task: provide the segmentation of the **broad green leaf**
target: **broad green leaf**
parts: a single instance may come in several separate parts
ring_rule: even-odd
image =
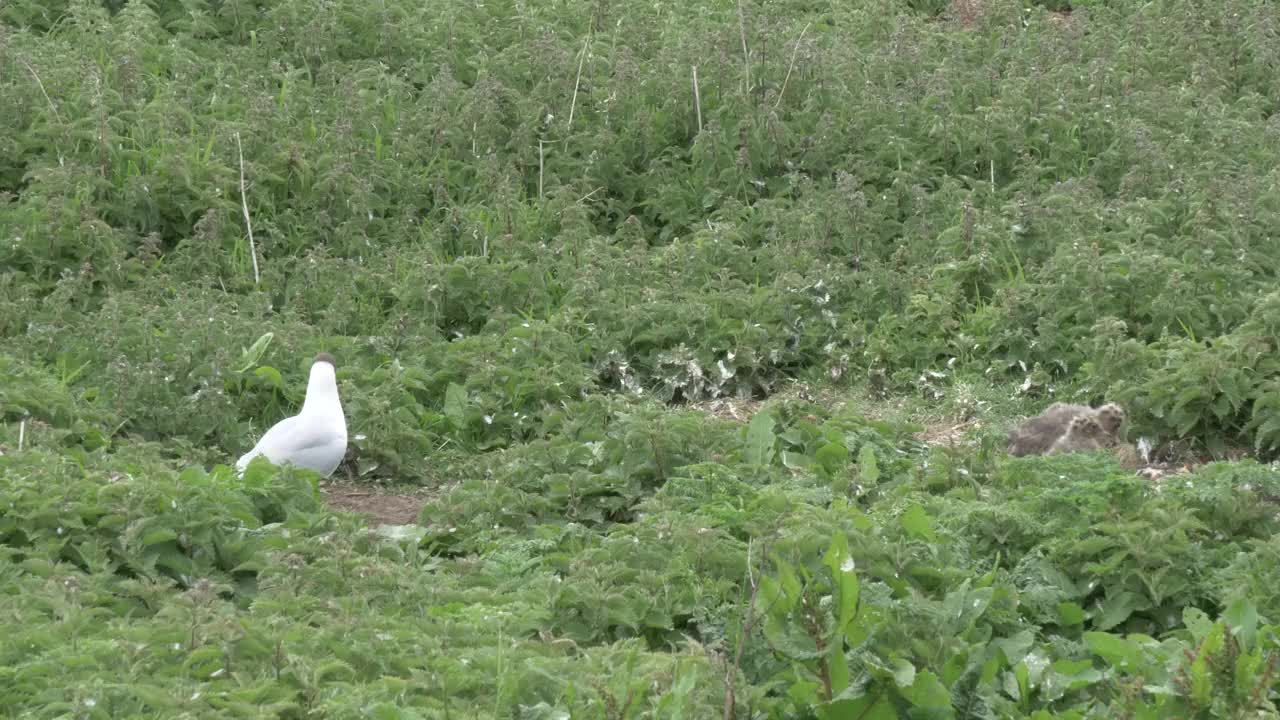
[[[254,374],[258,377],[263,378],[272,387],[283,391],[284,385],[282,377],[279,371],[273,367],[264,365],[255,369]]]
[[[837,695],[843,692],[850,685],[850,671],[844,653],[844,641],[842,633],[837,633],[837,637],[832,641],[829,647],[829,655],[827,661],[832,692]]]
[[[1262,655],[1256,651],[1248,653],[1241,653],[1236,659],[1234,671],[1234,683],[1236,688],[1254,688],[1258,686],[1260,676],[1264,671],[1266,661]]]
[[[1182,615],[1183,623],[1190,632],[1197,642],[1203,639],[1209,632],[1212,629],[1213,623],[1203,611],[1193,606],[1188,606],[1183,609]]]
[[[1222,622],[1216,622],[1211,628],[1202,641],[1199,649],[1201,657],[1212,656],[1218,653],[1225,645],[1226,625]]]
[[[274,336],[273,332],[266,332],[259,337],[249,348],[243,350],[235,371],[239,373],[247,372],[250,368],[257,364],[271,342]]]
[[[804,469],[812,466],[813,462],[809,457],[801,453],[785,450],[781,452],[781,459],[784,466],[789,469]]]
[[[835,592],[837,633],[843,634],[846,628],[856,615],[860,588],[853,560],[848,551],[847,538],[841,533],[834,533],[824,560],[832,575]]]
[[[899,716],[885,693],[874,693],[863,697],[849,699],[843,698],[816,707],[818,717],[824,720],[899,720]]]
[[[1058,612],[1060,624],[1067,627],[1073,626],[1082,625],[1086,618],[1086,614],[1083,608],[1074,602],[1065,601],[1058,604]]]
[[[1190,694],[1193,701],[1200,706],[1207,706],[1211,700],[1213,688],[1213,678],[1210,672],[1206,653],[1201,652],[1191,664],[1188,673],[1190,677]]]
[[[821,468],[829,475],[837,473],[847,464],[849,455],[848,450],[840,443],[830,442],[819,447],[815,453],[815,459]]]
[[[908,689],[903,690],[903,694],[911,704],[918,708],[933,710],[949,709],[952,707],[950,695],[947,689],[932,672],[928,671],[917,672],[913,685]]]
[[[861,481],[869,485],[875,485],[878,481],[880,476],[875,449],[868,443],[864,443],[859,452],[858,462],[859,468],[859,476]]]
[[[1092,666],[1092,662],[1088,660],[1064,660],[1053,662],[1040,687],[1041,698],[1051,702],[1060,698],[1068,692],[1072,692],[1096,683],[1103,679],[1103,674]]]
[[[1100,612],[1095,616],[1093,625],[1096,629],[1104,631],[1114,628],[1128,619],[1133,612],[1147,609],[1151,603],[1143,597],[1131,591],[1125,590],[1113,595],[1109,595],[1103,600]]]
[[[1010,665],[1023,661],[1035,642],[1035,632],[1030,629],[1025,629],[1010,637],[998,639],[994,643],[1004,654],[1005,658]]]
[[[758,467],[765,466],[771,463],[774,455],[775,434],[773,429],[774,421],[771,415],[766,411],[762,411],[755,414],[748,427],[746,439],[745,458],[748,464]]]
[[[1247,651],[1253,649],[1258,623],[1258,616],[1256,608],[1253,603],[1246,598],[1240,597],[1232,601],[1228,606],[1223,617],[1243,647]]]
[[[1119,636],[1103,632],[1086,632],[1083,636],[1084,641],[1091,651],[1116,667],[1133,670],[1140,665],[1141,649],[1133,642]]]
[[[395,541],[408,541],[416,543],[421,541],[428,534],[428,530],[420,525],[412,524],[399,525],[384,524],[377,526],[375,533],[384,538]]]
[[[916,676],[916,668],[910,661],[903,658],[896,658],[893,663],[893,675],[895,683],[902,688],[910,687],[914,684]]]
[[[444,414],[456,430],[466,427],[466,414],[465,409],[467,402],[467,393],[463,387],[455,383],[449,383],[446,389],[444,404]]]

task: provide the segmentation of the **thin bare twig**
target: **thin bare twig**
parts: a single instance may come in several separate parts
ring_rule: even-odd
[[[19,58],[19,61],[26,69],[33,78],[46,101],[54,117],[57,121],[59,125],[64,125],[63,120],[40,77],[32,66],[24,58]],[[59,165],[63,165],[64,159],[60,142],[55,141],[59,157]]]
[[[749,53],[746,38],[745,21],[745,17],[742,0],[738,0],[737,5],[738,15],[740,27],[740,35],[742,48],[744,59],[744,75],[747,93],[751,91],[751,83]]]
[[[746,573],[751,592],[746,609],[746,615],[732,665],[726,667],[725,684],[725,694],[723,708],[723,720],[732,720],[736,704],[735,689],[736,675],[740,668],[742,656],[750,633],[754,626],[755,618],[754,608],[758,594],[759,584],[755,579],[752,570],[752,550],[754,543],[754,539],[750,539],[748,544]],[[761,554],[763,558],[767,557],[768,551],[767,543]]]
[[[25,420],[19,422],[20,423],[18,440],[18,444],[17,448],[18,452],[22,452],[24,446],[25,434]]]
[[[574,205],[579,205],[592,198],[595,194],[604,189],[605,187],[601,186],[594,189],[585,195],[575,201]],[[556,215],[559,216],[563,214],[565,208],[557,209]]]
[[[576,108],[576,100],[579,90],[582,71],[588,52],[588,48],[591,38],[590,34],[585,38],[575,80],[575,85],[572,97],[570,110],[568,115],[566,131],[570,130],[571,128]]]
[[[692,68],[692,79],[698,128],[699,135],[703,128],[703,123],[700,102],[700,91],[697,71],[697,67],[695,64]]]
[[[539,138],[538,142],[539,164],[538,187],[538,196],[540,201],[543,197],[543,190],[544,186],[543,182],[544,178],[544,151],[543,140]]]
[[[577,200],[576,203],[580,203],[584,202],[589,199],[593,196],[599,191],[604,189],[603,186],[594,189],[582,197]]]
[[[776,100],[772,109],[777,109],[785,94],[787,84],[794,68],[799,48],[804,36],[811,24],[810,21],[802,30],[795,44],[787,72],[785,76]]]
[[[58,120],[59,124],[63,123],[62,119],[46,89],[41,79],[33,68],[25,59],[19,58],[19,61],[31,75],[37,84],[41,92],[49,106],[55,118]]]
[[[237,145],[240,173],[240,188],[243,214],[246,225],[250,247],[255,285],[260,283],[260,275],[258,262],[256,254],[256,248],[247,201],[244,165],[241,140],[239,132],[234,133]]]

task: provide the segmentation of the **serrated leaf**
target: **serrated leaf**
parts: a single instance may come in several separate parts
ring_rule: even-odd
[[[175,540],[177,539],[177,533],[168,528],[158,528],[149,531],[143,535],[142,542],[143,546],[147,547],[158,544]]]
[[[167,709],[177,707],[178,703],[170,694],[163,689],[154,686],[132,683],[126,686],[129,692],[133,693],[138,699],[155,710]]]
[[[933,526],[933,519],[920,505],[912,505],[900,518],[901,525],[910,535],[930,541],[936,540]]]
[[[1274,450],[1280,445],[1280,413],[1260,425],[1256,432],[1255,447],[1255,452],[1259,453]]]

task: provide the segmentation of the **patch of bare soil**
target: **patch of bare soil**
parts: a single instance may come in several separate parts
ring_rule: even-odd
[[[1072,11],[1067,10],[1063,11],[1049,11],[1050,22],[1059,28],[1066,29],[1070,29],[1078,16]]]
[[[720,398],[691,404],[691,407],[724,420],[747,422],[752,418],[762,405],[764,401],[727,398]]]
[[[372,484],[358,484],[347,481],[333,481],[321,485],[321,491],[328,505],[334,509],[363,515],[369,518],[373,524],[383,524],[400,525],[416,523],[419,512],[428,499],[428,490],[416,489],[409,493],[397,493],[388,488]]]
[[[726,397],[691,403],[689,407],[725,420],[748,423],[766,402],[775,401],[791,401],[796,400],[815,403],[837,412],[847,404],[847,398],[829,389],[815,389],[804,383],[792,381],[766,399],[745,399]]]
[[[1158,486],[1172,477],[1189,473],[1196,469],[1197,465],[1190,463],[1152,463],[1137,469],[1136,474]]]
[[[983,9],[983,4],[982,0],[952,0],[950,7],[950,14],[964,29],[972,29],[977,23],[978,18],[980,17]]]
[[[979,21],[987,10],[988,0],[951,0],[947,13],[948,17],[956,22],[962,29],[971,30],[977,27]],[[1083,14],[1072,10],[1049,10],[1047,13],[1049,22],[1056,28],[1062,30],[1075,30]]]
[[[972,429],[981,429],[981,420],[975,419],[970,419],[957,422],[953,420],[944,420],[926,422],[924,430],[915,433],[915,438],[930,446],[952,446],[959,445],[965,442],[964,435]]]

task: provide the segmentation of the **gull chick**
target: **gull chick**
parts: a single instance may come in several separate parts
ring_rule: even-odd
[[[327,353],[318,353],[311,368],[304,404],[298,414],[282,420],[269,429],[252,449],[237,460],[236,467],[241,475],[254,456],[263,455],[275,465],[289,464],[313,470],[325,478],[332,474],[345,455],[347,443],[347,429],[337,387],[335,358]]]

